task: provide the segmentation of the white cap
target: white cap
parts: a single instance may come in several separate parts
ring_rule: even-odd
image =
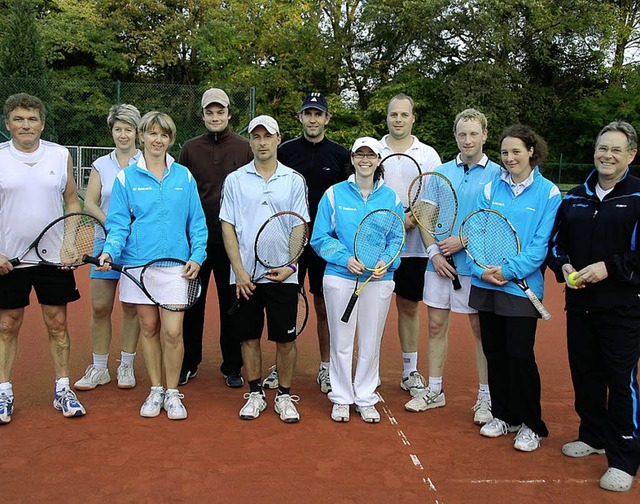
[[[248,132],[251,133],[255,128],[259,126],[263,126],[270,134],[280,134],[278,124],[276,120],[270,116],[266,115],[260,115],[251,120],[248,127]]]
[[[363,137],[356,139],[352,147],[351,152],[354,153],[361,147],[369,147],[375,154],[380,155],[380,149],[378,140],[371,137]]]
[[[201,105],[203,109],[212,103],[218,103],[224,107],[228,107],[230,103],[228,96],[222,89],[216,88],[211,88],[204,92],[202,98]]]

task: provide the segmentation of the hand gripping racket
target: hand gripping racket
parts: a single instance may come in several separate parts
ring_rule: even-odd
[[[407,197],[409,193],[408,190],[413,180],[421,174],[421,168],[417,161],[409,155],[402,153],[392,153],[384,158],[381,162],[385,171],[384,179],[385,185],[394,190],[402,202],[404,211],[409,211],[411,203],[411,196]]]
[[[505,216],[499,212],[491,209],[482,209],[473,212],[466,217],[460,228],[460,238],[465,246],[466,253],[477,265],[485,269],[491,266],[501,266],[506,260],[518,255],[521,250],[520,240],[515,229]],[[516,279],[512,281],[521,288],[544,320],[548,320],[552,317],[540,300],[530,288],[525,280]]]
[[[65,215],[54,220],[47,225],[33,242],[18,256],[8,261],[14,266],[21,264],[34,264],[61,267],[77,267],[86,263],[83,259],[85,255],[99,255],[102,251],[106,235],[106,231],[103,225],[93,216],[82,212],[73,212]],[[36,257],[28,254],[34,250]]]
[[[196,304],[201,292],[201,283],[199,277],[192,279],[187,279],[183,275],[186,262],[175,258],[160,258],[139,266],[125,266],[111,262],[111,268],[127,276],[155,305],[170,311],[184,311]],[[99,258],[87,256],[85,261],[99,266]]]
[[[364,265],[365,270],[370,272],[381,271],[387,268],[399,257],[406,239],[404,223],[401,217],[394,211],[387,209],[379,209],[371,212],[362,220],[356,232],[354,240],[354,257]],[[354,291],[341,318],[342,322],[348,322],[360,294],[363,289],[372,277],[368,277],[359,288],[359,275],[355,283]]]
[[[295,212],[285,211],[273,215],[263,223],[257,233],[254,245],[254,263],[250,281],[255,284],[260,280],[268,276],[270,270],[286,266],[295,263],[301,255],[308,241],[308,225],[304,218]],[[242,298],[238,298],[228,311],[228,315],[234,315],[241,306]],[[268,270],[256,278],[258,264],[262,266]]]
[[[438,172],[425,172],[414,179],[408,189],[408,197],[411,212],[418,224],[422,228],[438,241],[451,234],[457,216],[458,202],[456,193],[448,178]],[[462,288],[457,273],[452,280],[453,287],[456,291]],[[446,261],[455,269],[456,265],[451,256],[445,256]]]

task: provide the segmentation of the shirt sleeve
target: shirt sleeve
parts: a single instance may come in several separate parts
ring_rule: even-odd
[[[208,237],[208,232],[205,215],[202,206],[195,179],[191,175],[189,187],[189,211],[187,225],[190,247],[190,258],[201,266],[206,258],[206,248]]]
[[[331,187],[322,197],[319,204],[310,244],[317,254],[326,261],[346,268],[348,259],[353,255],[347,248],[338,238],[334,226],[334,209],[328,195],[333,192]]]
[[[112,262],[118,263],[122,252],[130,233],[131,215],[128,196],[126,186],[126,170],[119,173],[114,182],[109,208],[105,225],[108,234],[103,251],[107,253],[111,256]]]

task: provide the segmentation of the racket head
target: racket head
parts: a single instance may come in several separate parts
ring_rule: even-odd
[[[426,172],[421,174],[412,181],[408,191],[408,197],[411,203],[410,209],[419,226],[425,230],[436,239],[440,239],[451,233],[457,217],[458,207],[458,200],[455,190],[447,177],[437,172]]]
[[[419,163],[410,155],[403,153],[393,153],[382,159],[381,163],[384,168],[384,177],[385,185],[393,189],[401,200],[405,212],[409,210],[412,200],[418,197],[418,194],[412,194],[409,190],[412,181],[421,174],[421,169]]]
[[[102,252],[106,236],[106,230],[99,220],[89,214],[82,212],[73,212],[65,215],[51,222],[42,232],[35,244],[34,249],[41,263],[57,266],[77,267],[85,263],[84,256],[99,256]]]
[[[186,262],[175,258],[160,258],[145,264],[140,273],[140,283],[148,297],[157,305],[169,311],[184,311],[196,304],[201,292],[201,283],[199,277],[188,279],[182,276]]]
[[[395,211],[388,209],[378,209],[367,214],[361,222],[356,232],[354,240],[354,257],[361,262],[366,270],[373,271],[386,268],[394,262],[400,254],[404,245],[406,237],[403,219]],[[376,266],[381,259],[385,265],[381,267]]]
[[[269,269],[282,267],[297,261],[303,252],[309,238],[309,231],[308,224],[302,216],[294,212],[284,211],[273,215],[263,223],[257,233],[254,248],[255,257],[260,264]]]
[[[298,294],[297,316],[296,323],[296,335],[300,335],[306,326],[308,320],[309,312],[309,306],[307,297],[304,288],[300,287]]]
[[[500,266],[508,259],[514,257],[520,253],[520,242],[516,230],[504,215],[494,209],[481,209],[473,212],[466,217],[460,227],[460,238],[465,247],[466,252],[477,265],[485,269],[489,266]]]

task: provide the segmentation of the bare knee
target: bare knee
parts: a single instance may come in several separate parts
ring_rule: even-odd
[[[10,341],[16,338],[17,336],[23,320],[24,310],[20,309],[18,310],[3,310],[0,316],[0,338],[4,341]]]
[[[396,295],[396,304],[399,314],[408,317],[412,318],[418,316],[418,309],[419,303]]]

